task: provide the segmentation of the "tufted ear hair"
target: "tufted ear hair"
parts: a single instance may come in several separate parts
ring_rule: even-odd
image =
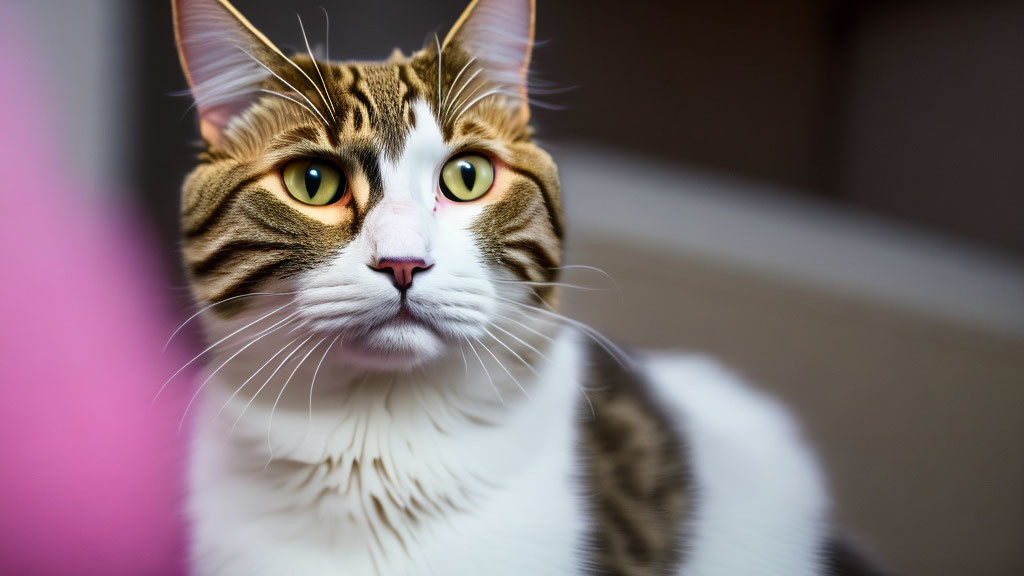
[[[181,63],[199,112],[201,134],[208,143],[216,143],[232,119],[253,104],[261,95],[261,85],[273,73],[260,62],[275,62],[277,58],[286,58],[277,48],[226,0],[172,0],[175,35]]]
[[[527,82],[535,31],[535,0],[472,0],[444,40],[442,50],[456,44],[475,58],[483,70],[487,80],[511,99],[524,121],[529,119],[528,91]]]

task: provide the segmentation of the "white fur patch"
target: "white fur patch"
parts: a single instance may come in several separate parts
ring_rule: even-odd
[[[685,552],[686,563],[680,574],[686,576],[742,575],[747,576],[809,576],[822,574],[822,552],[827,531],[828,500],[822,476],[794,421],[777,402],[750,388],[722,367],[702,357],[653,357],[648,366],[658,394],[678,418],[685,435],[697,488],[697,506]]]
[[[508,397],[504,406],[473,404],[465,388],[477,388],[488,378],[479,364],[443,363],[428,371],[395,375],[383,373],[363,379],[338,366],[319,375],[332,385],[314,398],[315,409],[308,422],[305,410],[292,405],[279,412],[273,426],[275,453],[289,461],[267,467],[268,406],[254,407],[229,442],[225,438],[234,409],[226,420],[215,421],[215,413],[226,395],[225,389],[206,395],[193,457],[191,508],[195,533],[194,567],[196,575],[245,576],[296,574],[307,576],[380,574],[476,576],[564,575],[574,573],[585,528],[583,502],[574,491],[576,471],[574,417],[579,401],[580,347],[575,334],[566,330],[551,349],[549,362],[538,363],[539,378],[529,383],[532,397]],[[460,409],[492,422],[485,425],[458,417]],[[443,506],[442,514],[424,513],[436,505]],[[499,378],[495,365],[490,362],[491,377]],[[406,509],[418,518],[410,521]]]

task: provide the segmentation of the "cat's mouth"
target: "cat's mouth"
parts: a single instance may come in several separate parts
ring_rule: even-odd
[[[391,321],[393,323],[399,324],[404,323],[423,323],[429,327],[428,323],[417,317],[409,307],[407,301],[403,300],[400,308]]]
[[[305,324],[319,336],[338,341],[328,354],[339,363],[374,369],[406,369],[424,365],[457,352],[467,339],[484,336],[493,311],[493,299],[486,291],[487,285],[459,279],[457,283],[446,284],[435,278],[433,283],[425,282],[403,291],[371,284],[354,283],[340,286],[309,286],[300,291],[297,299]]]
[[[344,336],[344,345],[339,348],[338,353],[345,359],[353,363],[376,369],[403,369],[421,365],[441,355],[447,347],[442,328],[437,321],[428,314],[420,312],[403,299],[401,305],[392,313],[381,317],[370,326],[350,332]]]

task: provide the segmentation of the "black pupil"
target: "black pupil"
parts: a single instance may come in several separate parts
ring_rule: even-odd
[[[472,163],[464,160],[459,162],[459,167],[462,178],[467,190],[471,191],[474,189],[476,177],[476,170]]]
[[[310,198],[314,197],[317,193],[320,187],[322,180],[322,176],[320,170],[314,167],[311,167],[306,171],[305,178],[306,191]]]

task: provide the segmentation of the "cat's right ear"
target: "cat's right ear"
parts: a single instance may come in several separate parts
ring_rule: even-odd
[[[285,56],[226,0],[172,0],[175,36],[181,62],[199,113],[201,134],[208,143],[216,144],[232,119],[261,97],[260,86],[272,73],[260,62],[272,62]]]

